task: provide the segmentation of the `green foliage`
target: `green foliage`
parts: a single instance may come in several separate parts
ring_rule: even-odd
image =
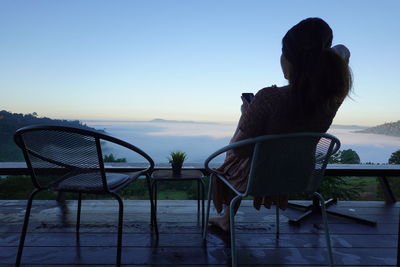
[[[0,179],[0,199],[7,200],[27,199],[30,194],[34,189],[30,176],[9,176]],[[189,181],[178,182],[174,181],[175,182],[163,182],[158,184],[158,199],[197,199],[197,182]],[[149,194],[147,182],[145,179],[138,179],[130,184],[126,187],[118,192],[124,199],[149,199]],[[51,200],[55,200],[57,196],[56,193],[49,191],[41,191],[35,199]],[[82,194],[82,199],[113,199],[108,195]],[[77,193],[65,193],[65,199],[77,199]],[[42,181],[47,180],[47,183],[54,179],[54,177],[48,176],[46,177],[41,177]]]
[[[187,192],[181,191],[175,191],[169,190],[167,191],[159,191],[158,194],[158,199],[169,200],[183,200],[188,199],[188,197]]]
[[[115,158],[113,154],[111,153],[108,155],[104,155],[104,162],[127,162],[126,158]]]
[[[123,189],[117,192],[125,199],[148,199],[149,196],[147,183],[145,179],[141,179],[133,182]]]
[[[322,181],[320,188],[320,191],[325,198],[335,198],[343,200],[354,200],[359,199],[362,191],[366,184],[364,180],[359,178],[355,178],[335,176],[325,176]],[[351,149],[339,151],[330,157],[329,163],[334,164],[360,164],[360,159],[358,155],[355,151]],[[300,199],[307,199],[310,197],[303,195],[294,195],[293,198]]]
[[[360,158],[358,154],[353,150],[352,149],[349,149],[341,151],[340,159],[340,163],[345,164],[360,164]]]
[[[13,136],[16,130],[20,128],[25,126],[37,124],[58,125],[78,127],[95,130],[83,124],[77,120],[73,121],[63,120],[56,120],[44,117],[43,118],[39,118],[37,113],[27,114],[26,115],[22,114],[12,113],[2,110],[0,113],[0,162],[13,162],[24,161],[23,154],[14,142],[13,140]]]
[[[364,180],[359,178],[350,177],[330,176],[326,176],[323,180],[320,189],[320,191],[325,198],[335,198],[343,200],[356,200],[360,198],[363,188],[366,184]]]
[[[30,176],[8,176],[0,179],[0,199],[4,200],[15,199],[27,199],[30,194],[34,189]],[[149,196],[147,184],[144,178],[133,182],[125,188],[117,192],[125,199],[148,199]],[[47,190],[38,194],[38,195],[35,199],[51,200],[55,200],[57,195],[53,192]],[[83,194],[82,197],[84,199],[103,199],[108,198],[113,199],[109,196],[105,195]],[[65,196],[66,199],[77,199],[77,193],[66,193]],[[51,180],[55,178],[52,177],[47,177],[47,180]]]
[[[170,157],[168,159],[170,164],[178,166],[182,166],[182,165],[187,156],[185,152],[179,151],[175,151],[170,153]]]
[[[321,193],[327,198],[335,198],[343,200],[354,200],[359,199],[363,188],[365,186],[365,182],[361,179],[357,178],[344,177],[336,176],[326,176],[323,180],[320,189]],[[360,158],[356,151],[350,149],[345,150],[340,150],[335,154],[330,157],[329,163],[344,164],[360,164]]]
[[[161,182],[163,183],[158,183],[158,199],[190,199],[192,200],[197,199],[197,182],[193,181],[184,181],[180,182],[172,181],[169,182],[165,181]]]
[[[400,177],[387,177],[387,180],[392,191],[397,200],[399,200],[400,198]],[[378,199],[380,200],[384,200],[384,195],[381,186],[378,186],[377,195]]]
[[[390,177],[388,178],[387,178],[392,191],[396,197],[396,198],[400,198],[400,177]],[[391,154],[391,156],[388,161],[389,164],[400,164],[400,150],[397,150]],[[383,193],[380,187],[379,186],[378,193],[378,198],[379,196],[382,200],[383,198]]]
[[[398,151],[392,153],[391,156],[388,161],[389,164],[400,164],[400,150],[396,150]]]
[[[0,179],[0,199],[6,200],[7,199],[27,199],[30,193],[33,191],[34,187],[31,181],[30,176],[8,176],[8,177]],[[55,199],[55,193],[47,191],[46,192],[40,193],[36,199]]]
[[[335,154],[330,157],[329,162],[329,163],[334,164],[332,163],[339,164],[360,164],[360,158],[356,151],[355,151],[351,149],[347,149],[342,151],[340,150]]]

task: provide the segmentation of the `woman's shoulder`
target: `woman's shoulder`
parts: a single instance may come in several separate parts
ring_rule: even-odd
[[[257,92],[256,97],[261,98],[269,99],[270,100],[274,98],[280,98],[284,95],[287,95],[289,92],[289,87],[287,86],[279,87],[275,85],[273,85],[271,86],[262,88]]]
[[[285,92],[289,90],[289,86],[285,86],[279,87],[275,85],[270,86],[266,87],[265,87],[259,90],[257,93],[266,94],[273,94]]]
[[[281,107],[283,101],[287,98],[285,96],[287,91],[286,87],[279,87],[275,85],[266,87],[259,90],[256,94],[250,106],[251,113],[256,114],[254,113],[260,114],[261,117],[265,115],[262,114],[267,114],[269,117],[280,105]]]

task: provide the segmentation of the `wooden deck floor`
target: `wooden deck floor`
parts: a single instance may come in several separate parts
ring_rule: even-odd
[[[202,242],[200,225],[197,220],[196,201],[159,201],[158,216],[160,235],[158,246],[154,241],[149,224],[149,208],[148,201],[131,201],[125,201],[125,210],[122,261],[125,266],[229,266],[230,258],[229,236],[214,229],[210,229],[206,245]],[[117,202],[110,200],[100,201],[84,201],[82,208],[82,221],[80,243],[77,244],[74,228],[76,201],[70,201],[69,205],[72,211],[70,217],[71,224],[66,226],[60,223],[59,211],[54,201],[35,201],[22,260],[23,266],[113,266],[115,261],[116,244]],[[288,216],[296,216],[300,211],[289,209],[281,213],[281,236],[279,240],[275,239],[275,223],[274,210],[263,209],[260,213],[251,207],[252,203],[245,200],[237,216],[237,233],[238,259],[240,266],[327,266],[327,261],[323,231],[320,226],[321,221],[318,216],[309,219],[300,226],[290,226],[287,222]],[[358,224],[346,219],[330,216],[329,220],[333,244],[334,258],[337,266],[396,266],[399,210],[400,204],[387,206],[382,202],[341,202],[330,209],[340,210],[355,213],[369,219],[377,220],[378,225],[374,227]],[[25,201],[11,201],[1,200],[0,205],[0,266],[10,266],[14,263],[25,206]]]

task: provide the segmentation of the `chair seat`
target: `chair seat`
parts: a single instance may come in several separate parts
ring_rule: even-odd
[[[51,186],[50,189],[57,191],[75,191],[98,192],[102,192],[104,191],[100,172],[88,172],[86,173],[82,173],[70,176],[64,179],[58,183]],[[109,190],[113,191],[112,190],[126,184],[139,177],[143,173],[140,171],[136,172],[128,173],[106,173],[106,178]]]

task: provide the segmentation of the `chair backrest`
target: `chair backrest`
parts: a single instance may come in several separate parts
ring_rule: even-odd
[[[262,136],[253,139],[255,145],[252,160],[246,194],[257,196],[276,194],[286,194],[302,192],[314,192],[319,188],[329,157],[339,149],[340,143],[338,139],[331,135],[319,133],[296,133],[292,134]]]
[[[39,188],[46,188],[62,177],[65,173],[83,173],[95,170],[103,172],[103,164],[99,139],[91,132],[77,128],[54,126],[30,126],[19,129],[14,135],[14,139],[17,144],[23,151],[27,165],[31,170],[34,185]],[[90,181],[90,183],[97,182],[101,187],[102,183],[102,178],[97,181]],[[44,170],[48,170],[43,173],[53,173],[49,175],[40,175]],[[48,169],[58,170],[52,172]],[[54,173],[60,173],[58,176]]]
[[[15,143],[22,149],[28,167],[31,171],[32,183],[38,188],[48,188],[66,177],[65,175],[75,175],[79,174],[81,185],[87,184],[108,191],[108,188],[105,173],[101,143],[106,142],[112,142],[130,149],[146,158],[150,163],[152,170],[154,163],[150,157],[138,148],[123,141],[101,133],[80,128],[59,126],[37,125],[25,127],[17,130],[14,136]],[[95,173],[98,175],[85,175],[85,173]]]

